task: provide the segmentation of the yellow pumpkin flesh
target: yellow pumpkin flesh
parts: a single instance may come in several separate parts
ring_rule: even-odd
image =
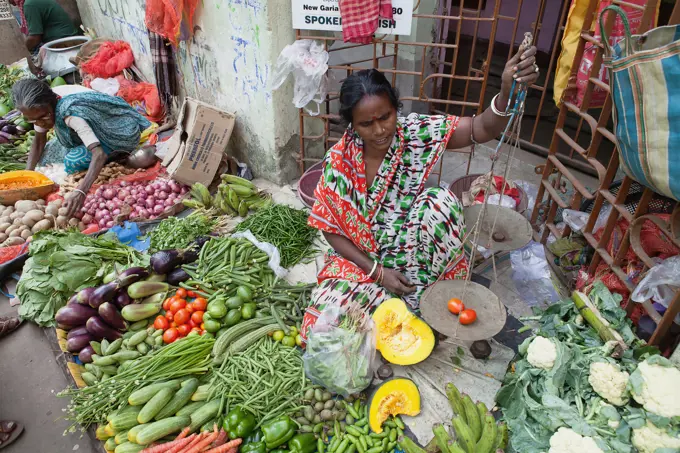
[[[369,425],[372,431],[379,434],[383,431],[382,424],[391,416],[402,415],[415,416],[420,413],[420,395],[417,387],[414,382],[409,379],[403,378],[394,378],[386,381],[377,388],[370,399],[369,404]]]
[[[399,299],[389,299],[378,306],[372,317],[377,327],[377,348],[388,362],[399,365],[410,365],[418,363],[426,359],[431,353],[435,344],[434,334],[431,329],[426,323],[410,312],[405,303]]]

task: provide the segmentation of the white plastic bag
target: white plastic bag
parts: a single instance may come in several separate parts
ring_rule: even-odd
[[[351,329],[341,327],[348,308],[335,303],[324,308],[315,324],[311,329],[303,358],[305,371],[305,375],[314,382],[321,385],[330,391],[341,395],[345,397],[362,391],[370,385],[373,376],[376,351],[376,331],[374,322],[366,312],[361,328]]]
[[[280,253],[276,246],[270,243],[258,241],[250,231],[249,229],[245,231],[235,233],[230,237],[235,238],[243,238],[248,240],[252,243],[259,249],[268,255],[270,259],[269,258],[268,264],[278,278],[285,278],[288,272],[285,268],[281,267],[280,263],[281,263]]]
[[[636,287],[631,296],[633,301],[640,303],[646,300],[651,299],[667,308],[674,297],[675,293],[680,287],[680,256],[674,256],[667,259],[650,269],[645,276]]]
[[[512,278],[518,293],[522,295],[527,305],[534,306],[556,302],[561,299],[558,295],[552,282],[550,266],[546,259],[543,245],[532,240],[528,245],[520,249],[511,252],[510,257],[513,271]]]
[[[272,89],[276,90],[282,85],[291,72],[295,80],[293,103],[298,108],[303,108],[311,115],[318,115],[320,111],[320,105],[325,99],[328,88],[328,80],[326,74],[328,67],[328,60],[329,56],[322,45],[313,40],[299,40],[284,48],[278,57],[272,78]],[[312,101],[316,103],[316,112],[306,106]]]

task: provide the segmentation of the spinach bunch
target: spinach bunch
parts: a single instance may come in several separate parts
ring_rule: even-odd
[[[25,263],[16,293],[21,303],[19,310],[20,317],[34,322],[41,326],[53,326],[56,312],[65,305],[69,298],[80,289],[101,284],[105,275],[112,271],[115,264],[125,267],[135,265],[148,266],[148,256],[141,255],[132,248],[120,243],[114,235],[105,235],[95,238],[76,231],[46,231],[35,234],[29,248],[29,258]]]

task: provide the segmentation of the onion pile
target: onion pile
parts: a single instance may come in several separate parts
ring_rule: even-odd
[[[171,180],[157,180],[153,181],[128,182],[122,181],[114,185],[110,184],[104,185],[96,189],[94,193],[88,195],[81,211],[77,216],[85,225],[96,224],[101,228],[110,228],[115,224],[114,219],[122,214],[124,219],[152,220],[158,217],[165,211],[176,204],[181,202],[183,195],[189,190],[186,186]]]

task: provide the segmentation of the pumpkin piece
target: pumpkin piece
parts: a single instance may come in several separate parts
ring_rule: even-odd
[[[379,434],[383,431],[382,424],[391,416],[401,415],[414,416],[419,415],[421,401],[418,388],[412,380],[405,378],[393,378],[382,383],[373,393],[369,401],[369,408],[368,412],[369,420],[369,425],[372,431]]]
[[[405,303],[399,299],[389,299],[378,306],[372,317],[377,327],[377,336],[376,347],[388,362],[399,365],[410,365],[418,363],[426,359],[431,353],[435,345],[434,333],[426,323],[409,311]]]

